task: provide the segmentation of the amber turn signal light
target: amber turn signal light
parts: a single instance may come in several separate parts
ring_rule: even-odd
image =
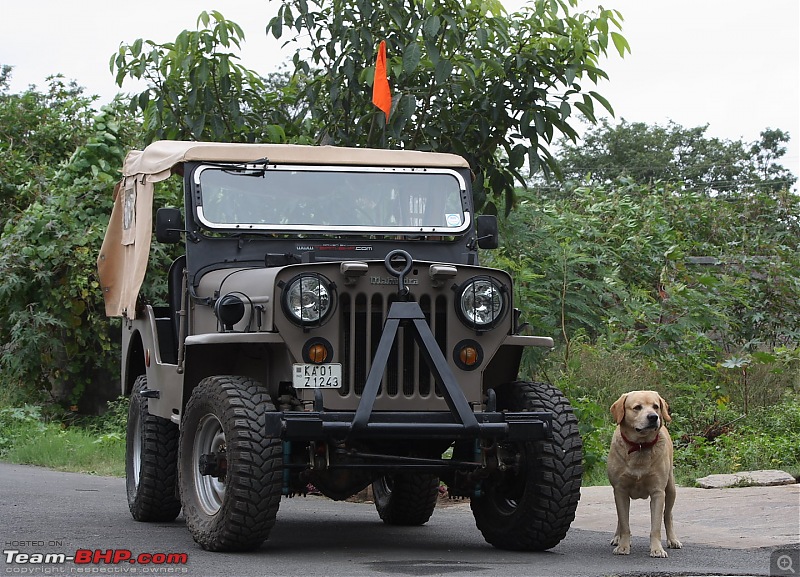
[[[483,353],[482,348],[478,343],[473,340],[464,340],[457,344],[453,352],[453,357],[457,366],[463,370],[472,370],[480,366],[483,360]]]

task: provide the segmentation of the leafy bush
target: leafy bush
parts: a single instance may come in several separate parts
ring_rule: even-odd
[[[767,469],[785,469],[796,476],[800,476],[800,445],[797,441],[797,433],[800,429],[800,400],[790,395],[777,405],[758,409],[745,416],[728,421],[723,417],[716,427],[708,429],[704,434],[685,434],[676,438],[676,450],[675,454],[676,472],[680,482],[691,485],[696,478],[712,473],[733,473],[744,470]],[[727,411],[728,418],[733,417],[734,413]],[[724,409],[719,416],[726,414]]]
[[[16,444],[23,444],[32,437],[42,434],[46,428],[41,421],[41,408],[33,405],[25,405],[21,407],[5,408],[0,409],[0,458],[4,457]]]
[[[28,402],[59,401],[72,405],[78,403],[91,384],[113,382],[117,363],[117,326],[105,319],[103,301],[96,271],[96,259],[110,213],[113,186],[117,180],[127,144],[136,141],[130,136],[131,122],[117,101],[92,118],[91,133],[64,164],[44,182],[18,183],[21,189],[33,186],[43,187],[33,202],[6,222],[0,237],[0,316],[8,320],[0,328],[0,367],[5,388],[23,390]]]

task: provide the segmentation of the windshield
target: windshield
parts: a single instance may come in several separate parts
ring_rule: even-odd
[[[287,166],[230,167],[202,166],[195,173],[197,216],[204,225],[211,229],[262,230],[281,232],[304,231],[380,233],[432,233],[450,235],[466,231],[469,227],[469,215],[462,201],[466,188],[463,179],[457,172],[445,169],[375,168]]]

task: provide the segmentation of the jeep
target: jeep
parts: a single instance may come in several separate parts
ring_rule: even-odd
[[[138,521],[172,521],[182,512],[193,539],[207,551],[239,551],[257,549],[270,535],[282,497],[306,494],[310,489],[334,500],[345,500],[371,487],[378,515],[385,524],[414,526],[429,521],[444,484],[450,497],[468,498],[475,522],[487,542],[501,549],[532,551],[551,549],[565,537],[578,504],[582,469],[582,445],[575,416],[565,396],[550,384],[524,380],[518,373],[525,347],[553,348],[552,338],[528,335],[513,301],[512,279],[507,272],[479,266],[479,250],[498,247],[497,217],[474,214],[470,166],[461,156],[429,152],[317,146],[160,141],[127,155],[98,264],[107,315],[122,317],[121,389],[130,398],[126,458],[127,499],[131,515]],[[177,257],[166,273],[167,302],[150,304],[140,297],[155,229],[155,242],[172,244]],[[154,206],[154,186],[174,174],[183,179],[183,208]]]

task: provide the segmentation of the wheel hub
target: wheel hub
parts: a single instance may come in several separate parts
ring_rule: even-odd
[[[200,455],[198,466],[200,474],[204,476],[209,476],[217,478],[219,481],[224,482],[227,471],[227,458],[225,453],[224,451],[218,452]]]

